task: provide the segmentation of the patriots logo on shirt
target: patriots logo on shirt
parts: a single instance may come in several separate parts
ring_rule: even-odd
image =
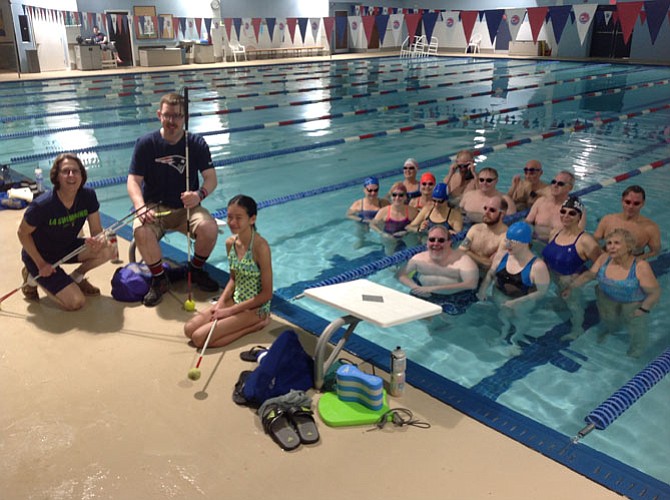
[[[184,173],[186,165],[186,160],[184,156],[176,155],[171,155],[155,159],[156,162],[170,166],[177,170],[180,174]]]

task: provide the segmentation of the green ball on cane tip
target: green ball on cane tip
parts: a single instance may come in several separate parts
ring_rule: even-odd
[[[187,299],[184,303],[184,309],[188,312],[194,312],[196,308],[196,305],[194,301],[189,299]]]
[[[201,371],[197,368],[193,368],[189,370],[188,374],[188,378],[194,381],[197,380],[201,377]]]

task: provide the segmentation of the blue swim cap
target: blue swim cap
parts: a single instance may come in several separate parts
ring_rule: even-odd
[[[379,185],[379,182],[377,178],[373,176],[372,176],[365,178],[363,186],[366,187],[369,185]]]
[[[448,198],[448,194],[447,185],[444,183],[438,183],[435,187],[432,194],[432,198],[438,200],[445,200]]]
[[[505,237],[509,240],[515,241],[523,243],[530,243],[532,239],[532,230],[531,226],[527,223],[523,221],[519,221],[512,224],[508,229]]]

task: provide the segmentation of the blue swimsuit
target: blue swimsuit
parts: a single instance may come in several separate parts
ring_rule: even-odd
[[[530,277],[532,266],[537,257],[533,257],[519,273],[513,274],[506,270],[506,266],[509,255],[507,252],[504,256],[496,269],[496,288],[509,297],[514,298],[524,296],[537,290]]]
[[[644,300],[647,295],[641,287],[638,279],[636,276],[636,260],[633,261],[627,277],[622,280],[614,280],[606,276],[606,270],[612,258],[608,257],[606,261],[599,269],[597,275],[597,279],[600,289],[607,297],[616,302],[625,303],[639,302]]]
[[[555,241],[560,231],[554,237],[543,249],[542,256],[549,268],[553,271],[561,275],[570,275],[584,272],[586,268],[584,265],[585,261],[580,257],[576,247],[577,242],[584,232],[581,232],[573,242],[572,244],[566,245],[558,245]]]

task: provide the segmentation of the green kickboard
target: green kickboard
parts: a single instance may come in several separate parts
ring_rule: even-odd
[[[354,402],[341,401],[335,392],[328,392],[323,394],[319,400],[317,406],[319,415],[325,424],[332,427],[352,426],[363,425],[371,425],[377,423],[382,416],[389,411],[386,392],[384,389],[383,394],[383,404],[381,410],[372,410],[360,403]]]

